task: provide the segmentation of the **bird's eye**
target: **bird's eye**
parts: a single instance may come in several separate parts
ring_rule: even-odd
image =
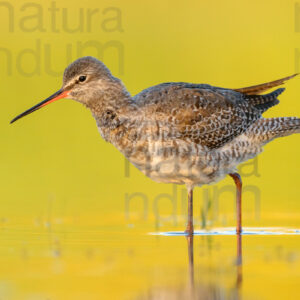
[[[84,82],[86,80],[86,76],[80,76],[79,79],[80,82]]]

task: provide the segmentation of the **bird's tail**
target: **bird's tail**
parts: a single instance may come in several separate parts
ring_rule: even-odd
[[[262,113],[269,109],[269,108],[274,106],[278,104],[279,102],[280,101],[276,98],[286,89],[282,88],[279,88],[272,92],[267,94],[261,95],[248,95],[246,99],[247,99],[248,103],[249,103],[259,110]]]
[[[263,144],[265,144],[276,138],[281,137],[288,136],[294,133],[300,133],[300,118],[294,117],[284,117],[280,118],[264,118],[260,119],[251,126],[247,132],[248,136],[255,139]]]

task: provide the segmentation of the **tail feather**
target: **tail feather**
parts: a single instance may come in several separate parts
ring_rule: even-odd
[[[247,98],[248,102],[252,105],[256,107],[262,113],[264,112],[271,107],[272,107],[278,104],[279,102],[280,101],[276,98],[286,89],[282,88],[280,88],[268,94],[262,95],[248,95]]]
[[[281,118],[274,118],[260,119],[251,126],[248,131],[248,135],[253,138],[259,141],[263,144],[267,143],[276,138],[281,137],[288,136],[295,133],[300,133],[300,118],[294,117],[283,117]]]
[[[255,95],[260,94],[274,87],[281,85],[286,81],[294,77],[299,74],[297,73],[290,76],[282,78],[281,79],[270,82],[252,86],[243,88],[235,89],[234,90],[241,93],[248,95]]]

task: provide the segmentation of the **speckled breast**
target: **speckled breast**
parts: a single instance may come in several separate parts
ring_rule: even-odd
[[[211,167],[208,161],[208,155],[203,150],[201,146],[174,139],[173,141],[151,141],[138,145],[129,153],[124,153],[131,163],[134,165],[147,176],[158,182],[182,184],[188,184],[199,185],[212,182],[213,178],[212,177],[216,170],[215,168]]]

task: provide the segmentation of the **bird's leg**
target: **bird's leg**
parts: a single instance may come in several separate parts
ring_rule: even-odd
[[[185,233],[189,235],[193,235],[194,231],[193,224],[193,190],[192,188],[188,188],[188,220],[187,227]]]
[[[241,176],[237,173],[231,173],[233,174],[229,174],[233,179],[235,183],[236,187],[236,202],[237,220],[236,233],[239,234],[241,234],[242,230],[242,207],[241,209],[242,201],[242,183]]]

